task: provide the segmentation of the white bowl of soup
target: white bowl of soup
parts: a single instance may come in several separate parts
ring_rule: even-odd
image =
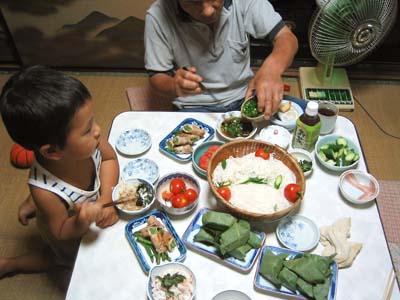
[[[250,139],[255,135],[257,131],[257,127],[255,121],[250,121],[244,118],[243,117],[240,111],[232,111],[221,114],[218,120],[216,125],[216,129],[219,135],[226,140],[231,141],[241,139]]]

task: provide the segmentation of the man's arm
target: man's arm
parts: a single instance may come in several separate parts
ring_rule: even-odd
[[[255,89],[257,93],[259,111],[264,111],[265,118],[269,119],[271,114],[277,110],[280,102],[283,98],[283,86],[282,75],[286,69],[290,66],[298,49],[298,42],[296,37],[286,25],[277,33],[273,41],[273,49],[270,55],[266,58],[254,77],[249,84],[246,95],[246,99],[252,95],[252,90]]]
[[[153,75],[149,78],[150,85],[155,92],[173,98],[180,96],[187,96],[191,95],[200,94],[204,91],[200,88],[199,84],[202,80],[202,77],[196,74],[196,70],[194,67],[190,67],[186,70],[181,68],[177,70],[173,77],[165,73],[157,73]]]

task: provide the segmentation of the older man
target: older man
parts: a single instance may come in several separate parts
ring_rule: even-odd
[[[282,74],[292,62],[298,47],[297,39],[278,14],[267,0],[156,0],[147,12],[145,31],[145,66],[150,75],[150,84],[155,91],[174,98],[173,104],[180,110],[189,111],[226,111],[239,109],[243,100],[251,95],[254,89],[257,94],[259,111],[264,111],[265,118],[269,119],[272,112],[276,111],[283,96]],[[268,38],[273,43],[273,49],[254,76],[250,66],[250,45],[249,36],[256,38]]]

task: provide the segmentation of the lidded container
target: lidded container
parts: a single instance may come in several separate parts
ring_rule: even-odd
[[[300,148],[306,150],[310,152],[314,150],[317,141],[320,134],[321,122],[318,113],[318,103],[314,101],[309,101],[306,108],[305,112],[297,120],[295,129],[293,133],[292,148]]]

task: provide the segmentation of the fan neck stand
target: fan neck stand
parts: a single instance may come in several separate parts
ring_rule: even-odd
[[[339,109],[343,111],[345,110],[350,111],[354,110],[354,101],[346,71],[344,68],[333,68],[333,64],[319,64],[315,67],[299,67],[299,74],[302,97],[307,100],[320,101],[328,101],[334,103]]]

